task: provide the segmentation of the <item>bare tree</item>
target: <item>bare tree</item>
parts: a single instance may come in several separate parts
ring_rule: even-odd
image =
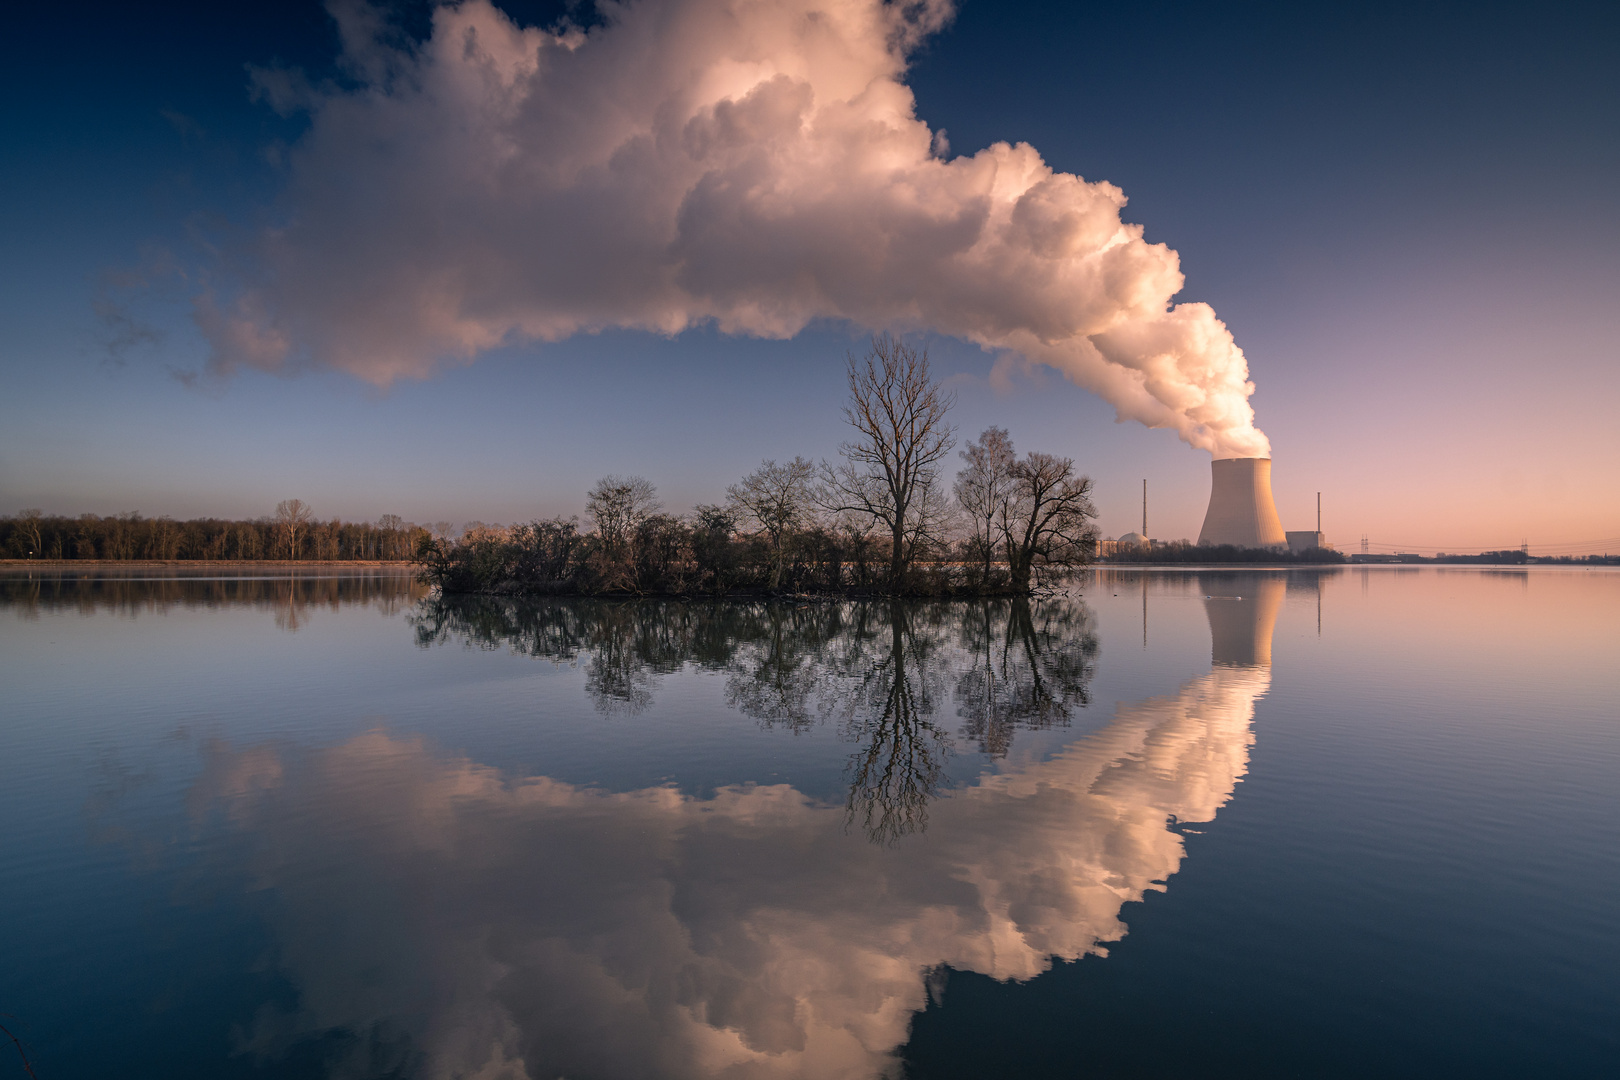
[[[310,536],[315,558],[325,561],[335,560],[339,557],[342,523],[340,519],[335,518],[327,523],[317,522],[311,527]]]
[[[136,557],[134,527],[142,520],[139,512],[129,511],[115,516],[107,520],[110,527],[106,536],[106,557],[119,560],[130,560]]]
[[[727,489],[728,503],[743,517],[754,522],[767,535],[772,553],[771,589],[780,588],[788,536],[805,522],[812,510],[811,485],[815,466],[800,456],[791,461],[780,466],[773,460],[766,460],[759,469]]]
[[[263,548],[261,530],[253,523],[242,523],[237,526],[236,531],[237,552],[235,557],[239,559],[258,559],[265,555]]]
[[[18,526],[29,548],[28,557],[33,558],[44,554],[41,526],[42,510],[35,508],[27,508],[20,511],[18,518]]]
[[[971,525],[973,548],[981,559],[983,579],[988,580],[1000,534],[997,523],[1015,487],[1014,473],[1017,463],[1013,444],[1006,429],[992,426],[980,434],[978,443],[970,442],[960,456],[967,464],[955,477],[954,492]]]
[[[490,523],[475,520],[463,523],[460,534],[461,543],[489,543],[506,541],[510,536],[510,530],[499,523]]]
[[[737,527],[737,512],[728,506],[700,504],[694,507],[690,520],[692,550],[700,581],[708,577],[715,592],[724,591],[731,572],[735,568],[737,557],[730,540]]]
[[[889,588],[901,589],[905,572],[919,546],[937,540],[949,512],[938,475],[938,465],[954,445],[954,431],[944,420],[955,399],[931,378],[927,356],[885,333],[874,337],[867,355],[861,360],[848,356],[849,401],[844,410],[847,421],[856,429],[857,439],[840,445],[841,464],[822,463],[818,501],[829,513],[868,519],[882,526],[891,537]]]
[[[638,528],[662,508],[651,481],[636,476],[626,477],[611,475],[601,478],[587,495],[586,514],[593,522],[604,547],[615,556],[625,554]]]
[[[1089,522],[1098,515],[1090,499],[1092,480],[1087,476],[1074,474],[1072,460],[1032,451],[1013,468],[1013,493],[1004,501],[997,523],[1002,535],[1014,589],[1028,593],[1035,565],[1073,565],[1088,562],[1095,547],[1096,532]]]
[[[378,519],[377,526],[379,530],[388,535],[379,537],[378,558],[398,558],[402,555],[400,533],[404,527],[404,521],[399,515],[385,514]]]
[[[173,519],[167,516],[162,516],[155,521],[152,529],[151,550],[153,557],[165,561],[177,559],[182,538],[182,534]]]
[[[299,536],[312,518],[311,508],[299,499],[282,500],[276,507],[275,520],[278,530],[284,539],[291,559],[297,560]]]

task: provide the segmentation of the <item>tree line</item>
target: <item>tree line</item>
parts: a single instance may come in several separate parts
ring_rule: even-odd
[[[46,515],[37,509],[25,509],[15,516],[0,518],[0,551],[10,558],[56,560],[260,561],[264,560],[393,561],[408,560],[432,529],[386,514],[375,523],[316,520],[309,505],[298,499],[281,501],[272,515],[250,520],[206,518],[178,521],[168,517],[148,518],[134,512],[109,516],[86,514],[75,517]]]
[[[1143,546],[1120,552],[1107,560],[1114,564],[1311,564],[1338,564],[1350,561],[1346,555],[1334,549],[1312,548],[1302,552],[1281,551],[1269,548],[1249,548],[1232,545],[1197,544],[1187,540],[1178,540],[1164,543],[1154,542],[1151,547]]]
[[[1091,562],[1096,546],[1091,478],[1076,473],[1072,459],[1036,452],[1019,457],[1006,430],[991,427],[965,446],[955,477],[945,475],[957,434],[946,418],[955,400],[932,376],[926,353],[882,333],[863,357],[848,357],[845,419],[853,432],[834,462],[769,461],[728,488],[725,503],[699,505],[684,517],[665,513],[654,486],[641,476],[604,476],[587,494],[585,530],[575,518],[557,518],[513,526],[468,528],[460,537],[424,536],[414,554],[426,580],[450,594],[718,594],[742,592],[880,593],[892,595],[1029,594],[1043,579]]]

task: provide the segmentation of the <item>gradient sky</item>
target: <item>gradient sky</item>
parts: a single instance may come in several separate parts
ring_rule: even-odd
[[[922,121],[947,131],[952,154],[970,154],[999,140],[1030,142],[1054,168],[1119,185],[1130,200],[1122,216],[1180,253],[1186,299],[1210,303],[1249,357],[1257,422],[1272,439],[1277,505],[1286,528],[1311,528],[1318,490],[1329,540],[1461,550],[1532,543],[1533,551],[1620,537],[1620,81],[1613,72],[1620,17],[1615,5],[1097,5],[968,2],[916,55],[908,76]],[[250,95],[247,65],[300,67],[315,80],[337,77],[338,33],[319,3],[270,5],[34,6],[7,16],[0,175],[0,511],[255,516],[296,495],[325,516],[504,521],[582,510],[584,489],[605,472],[645,474],[674,511],[713,500],[764,457],[831,456],[841,438],[842,362],[866,332],[822,319],[785,342],[694,329],[671,338],[628,329],[492,350],[472,363],[381,388],[332,369],[194,379],[209,354],[188,303],[207,275],[224,273],[221,240],[257,228],[288,183],[281,162],[307,126]],[[964,438],[1000,423],[1020,447],[1067,454],[1095,478],[1105,536],[1139,527],[1141,479],[1149,480],[1151,535],[1196,537],[1208,495],[1209,457],[1166,431],[1113,421],[1113,408],[1047,368],[991,379],[994,356],[960,339],[917,335],[959,396],[955,417]],[[500,4],[522,24],[552,25],[563,4]],[[426,34],[427,7],[398,10],[402,35]]]

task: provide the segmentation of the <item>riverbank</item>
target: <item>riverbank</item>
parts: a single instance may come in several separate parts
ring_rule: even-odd
[[[127,568],[132,569],[176,568],[225,569],[265,568],[270,569],[335,568],[394,568],[411,571],[412,563],[408,560],[214,560],[192,559],[167,560],[37,559],[0,559],[0,568],[83,569]]]
[[[855,601],[948,601],[1028,599],[1048,596],[1063,591],[1049,586],[1043,586],[1029,591],[960,589],[932,592],[907,591],[897,593],[865,589],[806,592],[776,592],[756,590],[733,590],[722,592],[593,592],[577,591],[479,592],[447,592],[440,589],[439,594],[447,598],[532,601],[551,600],[607,600],[614,601],[669,600],[685,602],[764,602],[794,604],[813,604]]]

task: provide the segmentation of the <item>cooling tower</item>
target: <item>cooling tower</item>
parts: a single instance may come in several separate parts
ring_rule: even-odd
[[[1231,458],[1212,461],[1212,492],[1204,524],[1199,537],[1199,544],[1224,545],[1253,548],[1280,548],[1286,546],[1286,536],[1275,508],[1271,485],[1271,458]]]

